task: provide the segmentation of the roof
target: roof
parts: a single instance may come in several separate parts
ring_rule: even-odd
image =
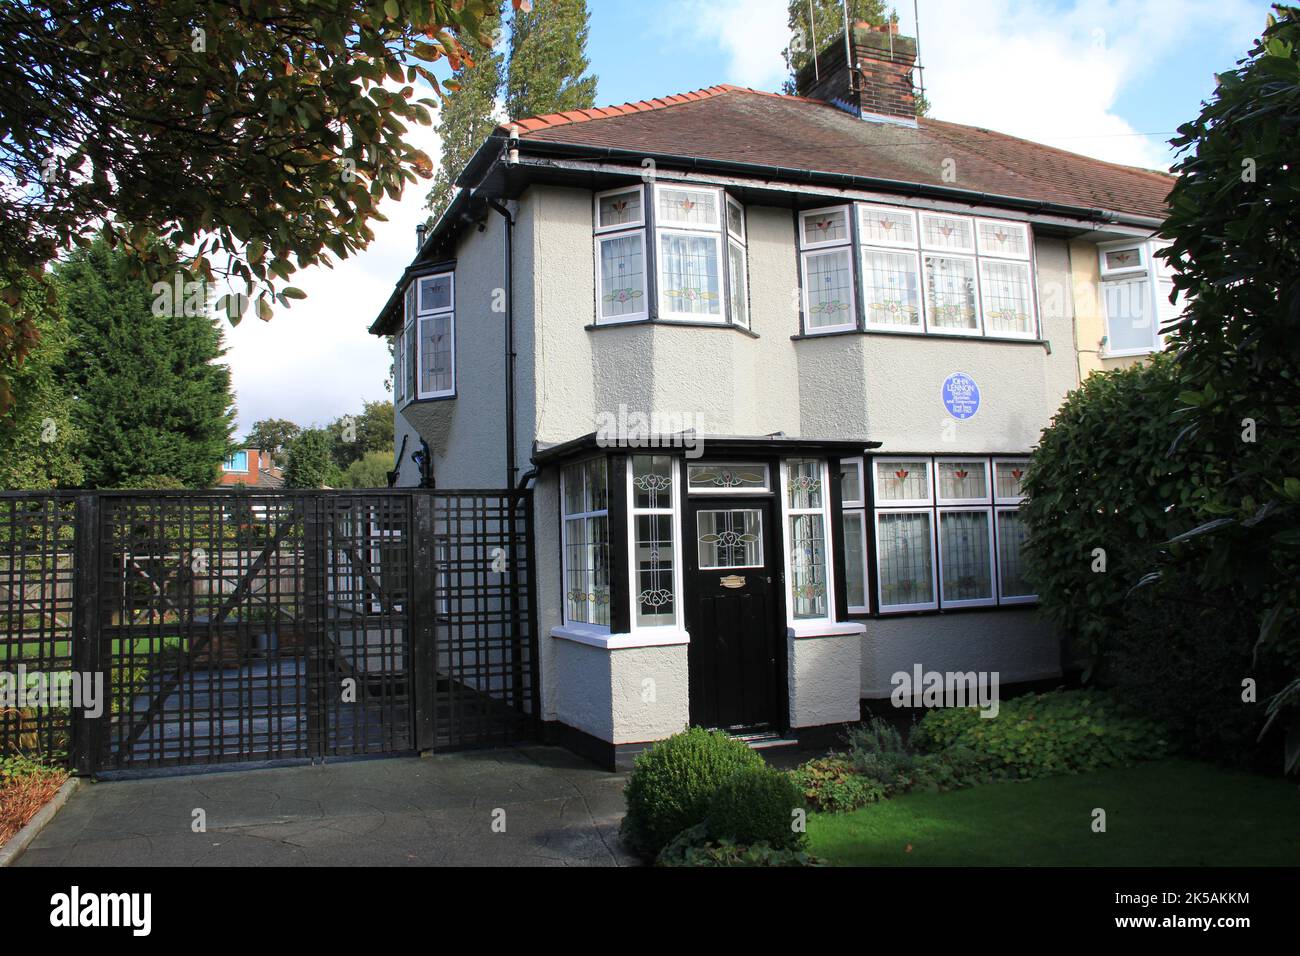
[[[771,166],[943,187],[956,186],[970,191],[1160,219],[1166,214],[1166,199],[1175,179],[1160,172],[1110,163],[988,130],[921,117],[916,124],[865,121],[823,101],[721,85],[697,91],[619,106],[575,111],[514,121],[522,140],[685,156],[719,162]],[[944,183],[945,159],[955,160],[955,182]]]

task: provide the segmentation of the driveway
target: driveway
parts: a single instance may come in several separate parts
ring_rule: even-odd
[[[614,866],[635,864],[619,843],[617,831],[623,812],[625,775],[608,773],[563,749],[523,745],[502,750],[328,763],[321,765],[99,783],[83,786],[19,859],[18,866],[496,866]],[[206,832],[194,832],[195,820],[206,818]]]

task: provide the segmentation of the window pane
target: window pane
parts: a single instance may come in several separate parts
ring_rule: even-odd
[[[794,459],[787,462],[788,482],[788,500],[790,509],[822,509],[823,494],[820,461],[812,459]]]
[[[837,209],[813,213],[801,217],[803,226],[803,237],[805,245],[819,243],[838,241],[847,241],[849,237],[849,226],[845,209]]]
[[[807,292],[808,316],[808,327],[812,329],[849,325],[853,324],[852,305],[852,274],[849,248],[826,252],[810,253],[805,256],[805,285]]]
[[[663,233],[660,238],[661,245],[659,266],[660,278],[668,311],[678,313],[721,315],[720,270],[718,243],[713,237]]]
[[[1021,224],[996,221],[980,221],[978,224],[979,250],[982,255],[1007,256],[1017,258],[1028,258],[1029,248],[1027,228]]]
[[[702,511],[697,513],[697,543],[699,567],[704,569],[754,568],[763,566],[762,524],[760,510],[734,510]]]
[[[917,238],[914,215],[906,212],[863,205],[860,209],[859,229],[861,242],[868,244],[905,245],[916,246]]]
[[[639,455],[632,457],[634,499],[633,506],[637,509],[670,509],[672,505],[672,459],[668,456],[657,456]]]
[[[745,235],[744,228],[744,212],[739,203],[729,199],[727,203],[728,230],[738,238],[743,240]]]
[[[659,220],[661,224],[700,225],[716,227],[720,224],[717,193],[710,190],[700,191],[666,188],[657,189]]]
[[[1111,271],[1135,269],[1143,267],[1143,262],[1140,247],[1135,248],[1108,250],[1104,252],[1104,263],[1107,271]]]
[[[587,461],[583,465],[585,479],[583,503],[585,511],[607,511],[608,503],[607,472],[607,461],[603,457]]]
[[[584,506],[584,464],[573,464],[565,467],[563,472],[564,492],[564,515],[578,514],[587,510]]]
[[[878,502],[885,503],[891,501],[918,501],[930,499],[928,471],[928,462],[923,459],[912,460],[876,461],[876,498]]]
[[[740,464],[688,464],[688,487],[692,490],[720,490],[731,489],[744,490],[748,489],[767,490],[767,473],[766,466],[761,464],[750,465]]]
[[[566,600],[569,620],[609,627],[610,600],[608,518],[604,514],[594,517],[574,519],[565,521],[566,545],[565,563],[566,575]]]
[[[453,385],[452,367],[451,314],[444,314],[420,320],[421,389],[423,393],[450,391]]]
[[[898,512],[877,514],[877,545],[879,553],[881,607],[933,603],[933,574],[931,544],[931,513]]]
[[[981,260],[983,306],[986,331],[1028,334],[1032,331],[1030,299],[1030,277],[1028,264],[993,260]]]
[[[841,462],[841,495],[843,505],[861,504],[864,492],[861,479],[862,469],[862,462],[856,459]]]
[[[934,256],[925,256],[927,314],[931,328],[977,329],[977,299],[974,261],[969,259]]]
[[[1009,499],[1022,497],[1024,493],[1022,483],[1028,462],[1021,461],[1009,462],[1004,461],[995,463],[995,489],[996,497],[1000,499]]]
[[[981,459],[970,461],[938,461],[938,491],[941,500],[987,499],[989,495],[987,477],[987,463]]]
[[[931,214],[921,214],[922,243],[926,248],[964,252],[974,252],[974,240],[971,220],[961,217]]]
[[[419,279],[420,291],[420,309],[422,313],[433,311],[450,309],[452,304],[452,274],[443,274]]]
[[[635,516],[636,538],[634,548],[634,587],[636,594],[636,622],[638,626],[672,625],[675,621],[673,570],[675,551],[672,536],[673,515],[669,514],[649,514]]]
[[[863,249],[863,293],[865,298],[866,320],[869,324],[919,328],[921,320],[921,298],[916,256],[910,253],[898,253],[869,249]]]
[[[1103,283],[1107,320],[1107,351],[1132,351],[1153,348],[1154,334],[1150,288],[1147,278],[1118,281],[1107,281]]]
[[[729,242],[730,296],[733,322],[747,328],[749,324],[748,307],[748,299],[745,251],[743,247],[733,242]]]
[[[1024,573],[1023,549],[1028,533],[1026,524],[1018,511],[1007,510],[998,512],[997,523],[1000,589],[1003,597],[1032,596],[1034,592]]]
[[[791,593],[793,617],[797,619],[824,618],[828,613],[826,577],[826,551],[823,516],[819,514],[804,514],[790,516],[791,580]]]
[[[417,322],[413,321],[405,328],[404,363],[404,374],[406,382],[406,393],[409,399],[418,397],[417,386],[417,361],[418,355],[417,340]]]
[[[599,226],[603,228],[623,224],[642,222],[641,195],[639,188],[627,191],[599,197]]]
[[[607,318],[638,314],[645,311],[644,297],[645,291],[644,238],[642,233],[599,240],[602,296],[601,316]]]
[[[847,599],[848,605],[855,608],[866,607],[864,532],[864,511],[844,511],[843,516],[843,527],[845,546],[845,567]]]
[[[940,512],[940,559],[942,571],[942,596],[945,601],[959,601],[989,599],[993,597],[989,530],[990,515],[984,511],[968,512]]]

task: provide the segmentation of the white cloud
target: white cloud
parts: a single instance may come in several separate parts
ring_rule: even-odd
[[[278,308],[271,322],[258,321],[250,309],[239,326],[225,331],[238,407],[238,438],[257,420],[270,417],[287,418],[302,425],[323,424],[343,414],[359,411],[363,401],[391,398],[384,385],[391,364],[386,341],[366,332],[416,251],[415,227],[428,216],[424,204],[430,182],[422,180],[407,187],[400,203],[386,198],[378,206],[389,221],[371,223],[376,238],[365,251],[334,264],[334,268],[313,267],[300,270],[291,281],[308,295],[287,310]],[[428,154],[436,165],[442,148],[434,128],[411,125],[406,139]]]
[[[678,0],[668,6],[660,23],[662,29],[676,37],[681,37],[684,25],[690,25],[694,36],[709,35],[727,54],[730,62],[719,65],[719,81],[765,89],[777,89],[785,77],[786,69],[781,52],[785,47],[788,33],[786,0]],[[664,93],[682,91],[665,89]]]

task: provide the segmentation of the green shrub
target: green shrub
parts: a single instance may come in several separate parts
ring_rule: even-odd
[[[656,865],[666,867],[801,867],[824,866],[824,862],[801,849],[775,848],[763,842],[745,846],[728,839],[715,840],[710,836],[707,824],[699,824],[683,831],[663,849],[656,860]]]
[[[866,723],[852,728],[848,735],[848,754],[854,769],[885,791],[886,795],[898,790],[910,788],[915,768],[915,758],[905,744],[898,730],[881,718],[877,717]]]
[[[721,783],[710,802],[706,823],[710,834],[715,839],[728,839],[747,846],[764,842],[777,849],[796,849],[805,843],[805,834],[794,829],[795,811],[804,805],[799,790],[787,774],[763,764],[742,769]]]
[[[814,809],[827,812],[848,812],[882,799],[887,795],[886,790],[874,781],[855,771],[851,762],[844,757],[832,756],[808,761],[791,773],[791,779],[800,790],[806,802]]]
[[[1007,775],[1001,769],[998,759],[989,754],[976,751],[963,746],[954,746],[940,752],[921,754],[916,757],[911,788],[946,791],[966,788],[996,780]]]
[[[723,781],[742,769],[764,765],[762,758],[745,744],[722,733],[692,728],[660,742],[638,756],[625,790],[627,813],[621,825],[622,836],[632,849],[651,859],[681,831],[704,821],[714,794]]]
[[[1123,766],[1165,755],[1168,749],[1163,729],[1148,720],[1123,716],[1110,695],[1089,691],[1057,691],[1040,695],[1030,695],[1003,702],[997,717],[983,719],[976,708],[949,708],[929,711],[911,736],[916,746],[935,752],[958,746],[993,757],[995,767],[1021,779]]]

